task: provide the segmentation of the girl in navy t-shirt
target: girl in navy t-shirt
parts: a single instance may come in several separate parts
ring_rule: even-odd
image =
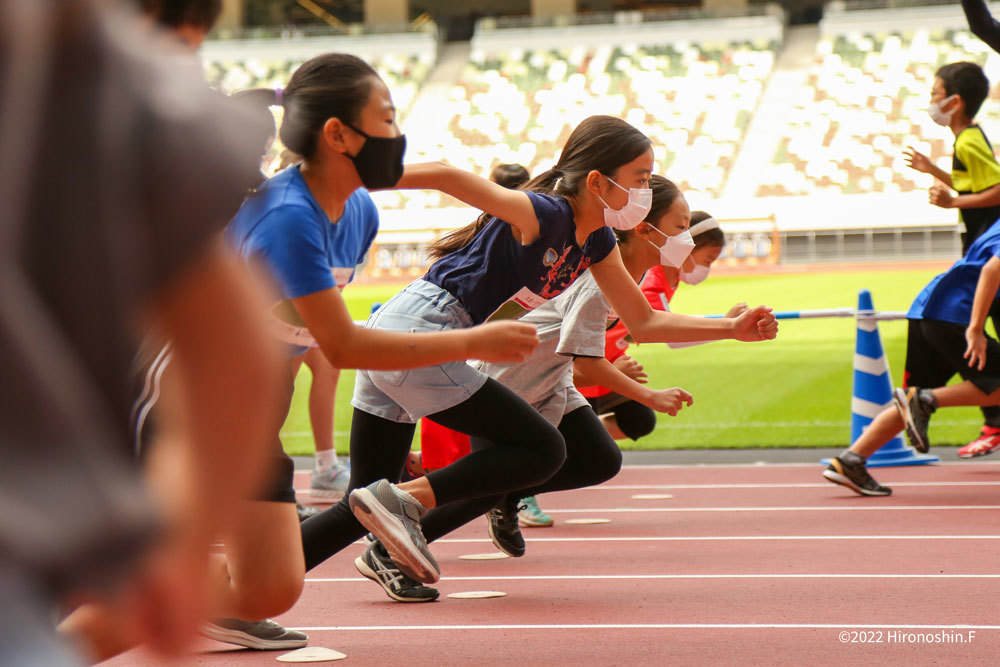
[[[748,340],[773,339],[777,326],[768,308],[758,307],[735,320],[716,320],[652,311],[622,263],[611,228],[631,229],[647,215],[654,155],[648,138],[619,118],[597,116],[584,120],[570,136],[557,164],[515,192],[484,179],[439,163],[408,166],[397,188],[436,188],[486,212],[473,224],[448,236],[430,247],[436,261],[427,274],[391,299],[370,318],[368,327],[396,331],[436,331],[468,327],[493,319],[515,318],[563,291],[588,267],[614,308],[640,342],[733,338]],[[351,441],[352,473],[350,504],[357,519],[376,535],[403,574],[427,582],[436,581],[440,573],[420,533],[419,520],[431,507],[473,498],[488,498],[507,515],[514,508],[504,501],[508,493],[544,482],[563,466],[567,451],[561,434],[517,395],[463,362],[395,372],[361,372],[356,380]],[[449,428],[491,441],[494,446],[474,453],[423,478],[393,486],[385,479],[398,479],[410,447],[416,421],[424,415]],[[307,568],[315,565],[362,534],[363,528],[338,517],[333,510],[305,522]],[[374,579],[378,564],[361,562],[359,570]]]

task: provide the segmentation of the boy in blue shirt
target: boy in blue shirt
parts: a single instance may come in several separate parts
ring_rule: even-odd
[[[1000,285],[1000,226],[994,225],[973,243],[966,254],[945,273],[934,278],[916,298],[907,315],[909,323],[903,388],[895,391],[894,406],[884,410],[845,452],[833,460],[823,475],[829,481],[846,486],[861,495],[882,496],[891,494],[891,489],[880,485],[869,474],[865,465],[867,458],[887,442],[904,427],[911,445],[921,453],[929,450],[927,427],[931,414],[939,407],[964,406],[992,406],[1000,404],[1000,343],[985,334],[984,325]],[[956,372],[965,380],[955,385],[944,386]]]
[[[982,129],[973,119],[989,93],[989,81],[978,64],[969,62],[957,62],[942,66],[936,73],[931,93],[930,115],[937,124],[948,127],[955,137],[951,173],[941,170],[925,156],[911,148],[907,151],[908,165],[916,170],[933,175],[938,181],[929,191],[930,203],[945,208],[957,208],[965,228],[962,238],[962,254],[966,253],[977,238],[992,226],[1000,216],[1000,167],[990,143]],[[1000,407],[983,408],[984,425],[978,438],[958,451],[959,456],[965,458],[988,454],[1000,447]],[[993,311],[991,315],[995,327],[999,329],[1000,313]]]

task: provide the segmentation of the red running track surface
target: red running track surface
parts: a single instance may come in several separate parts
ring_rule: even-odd
[[[345,665],[480,665],[851,664],[998,664],[1000,651],[1000,463],[968,462],[874,471],[880,482],[895,488],[893,497],[863,498],[821,479],[821,466],[704,466],[627,468],[603,486],[539,497],[539,502],[557,521],[552,529],[524,529],[529,549],[523,559],[460,561],[459,555],[492,551],[484,518],[432,546],[443,572],[440,602],[421,604],[392,603],[376,585],[357,575],[352,562],[363,548],[355,544],[310,573],[299,604],[277,621],[307,631],[312,645],[331,647],[348,655]],[[278,652],[249,651],[203,640],[184,665],[277,665]],[[481,600],[448,600],[447,593],[483,589],[506,591],[506,597]],[[105,664],[117,667],[154,664],[152,656],[137,650]],[[566,518],[607,517],[612,523],[574,526]],[[672,493],[671,499],[640,500],[633,494]]]

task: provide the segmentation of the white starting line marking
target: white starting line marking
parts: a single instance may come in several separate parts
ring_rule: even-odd
[[[771,489],[794,488],[819,488],[830,489],[834,487],[828,482],[818,483],[738,483],[674,484],[638,485],[609,485],[586,487],[576,490],[583,491],[629,490],[676,490],[680,489],[693,490],[705,489],[709,490],[722,489]],[[892,487],[961,487],[1000,486],[1000,481],[928,481],[924,482],[892,482]]]
[[[1000,574],[948,574],[934,573],[930,574],[854,573],[764,573],[760,574],[619,574],[597,575],[512,575],[441,577],[440,581],[530,581],[563,580],[709,580],[757,579],[1000,579]],[[306,578],[307,583],[348,583],[369,581],[362,577],[346,578]]]
[[[651,624],[514,624],[466,625],[398,625],[368,626],[310,626],[296,627],[291,629],[306,632],[331,631],[387,631],[414,630],[418,631],[439,630],[575,630],[602,629],[705,629],[709,630],[722,629],[847,629],[856,630],[889,629],[912,630],[1000,630],[1000,625],[908,624],[879,624],[875,625],[860,623],[834,624],[786,624],[730,623],[711,624],[705,623],[655,623]]]
[[[546,508],[545,511],[550,514],[572,514],[629,513],[698,512],[807,512],[816,511],[825,512],[848,511],[915,511],[996,510],[1000,509],[1000,505],[964,505],[892,506],[857,505],[853,506],[790,506],[760,507],[669,507],[564,509],[560,510]]]

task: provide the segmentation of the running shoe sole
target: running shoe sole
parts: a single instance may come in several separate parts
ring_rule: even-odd
[[[405,597],[400,596],[382,582],[376,572],[371,569],[361,556],[355,559],[356,568],[360,574],[381,586],[388,596],[394,600],[406,603],[410,603],[431,602],[436,600],[436,597],[419,598]]]
[[[873,497],[891,495],[891,493],[874,492],[860,487],[846,476],[828,469],[823,472],[823,477],[829,481],[849,488],[856,493],[860,495],[869,496]]]
[[[970,452],[965,452],[959,451],[958,456],[960,458],[967,459],[980,457],[992,454],[1000,447],[982,447]]]
[[[380,540],[391,558],[405,575],[424,583],[435,583],[440,579],[440,574],[430,561],[424,556],[410,538],[409,532],[403,522],[385,508],[367,488],[358,488],[353,491],[349,498],[349,503],[353,513],[360,523]]]
[[[920,435],[916,428],[909,406],[909,402],[905,390],[901,388],[895,388],[893,396],[893,402],[904,423],[906,433],[910,443],[918,452],[925,453],[929,452],[929,447],[927,443]]]
[[[201,634],[213,640],[259,650],[275,650],[301,648],[308,644],[308,638],[304,639],[267,640],[236,630],[224,628],[213,624],[202,624]]]

